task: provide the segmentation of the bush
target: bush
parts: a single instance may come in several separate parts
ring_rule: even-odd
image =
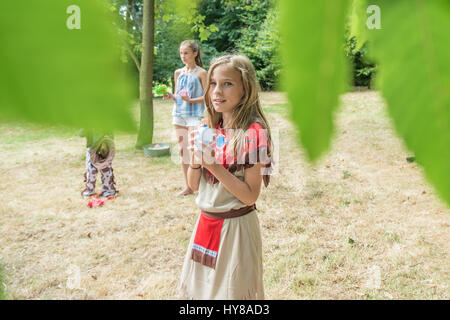
[[[203,48],[210,50],[205,55],[206,66],[209,66],[209,60],[214,56],[232,53],[241,53],[249,57],[255,67],[258,79],[263,90],[269,90],[274,89],[280,72],[280,64],[276,52],[279,46],[279,36],[275,25],[276,21],[276,11],[273,0],[204,0],[200,3],[199,12],[205,16],[205,24],[215,24],[219,30],[212,33],[206,41],[202,42],[203,53],[208,51]]]
[[[166,23],[163,18],[160,18],[155,21],[155,43],[154,70],[153,79],[154,83],[162,83],[171,86],[173,86],[174,71],[183,66],[182,62],[179,55],[179,46],[182,41],[193,38],[188,25],[172,20]]]
[[[241,53],[249,57],[255,67],[259,82],[263,90],[272,90],[276,87],[281,71],[281,63],[278,54],[278,49],[280,45],[280,41],[279,34],[276,27],[276,10],[272,10],[268,12],[265,20],[257,32],[251,29],[244,33],[237,45],[237,47]]]
[[[357,39],[354,37],[347,37],[344,49],[346,55],[351,63],[353,72],[353,77],[352,81],[354,86],[364,86],[370,88],[371,86],[371,82],[375,74],[376,70],[376,65],[367,58],[368,54],[368,43],[366,42],[357,50]]]

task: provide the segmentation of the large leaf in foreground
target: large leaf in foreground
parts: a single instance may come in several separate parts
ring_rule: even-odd
[[[355,49],[356,50],[360,49],[367,39],[366,23],[367,17],[366,12],[367,4],[367,0],[353,0],[351,5],[350,26],[350,37],[356,37],[357,41]]]
[[[114,27],[112,18],[103,1],[93,0],[61,0],[55,1],[46,0],[42,1],[3,1],[0,13],[0,118],[23,119],[36,122],[55,124],[61,124],[79,127],[94,127],[100,129],[112,129],[133,130],[134,124],[128,109],[132,97],[129,78],[119,60],[119,48],[118,33]],[[77,5],[80,9],[80,29],[69,29],[66,23],[76,12],[66,10],[71,5]]]
[[[283,91],[287,91],[289,100],[292,106],[293,121],[300,128],[300,138],[309,158],[314,161],[328,148],[333,130],[333,113],[339,103],[339,95],[344,92],[349,78],[349,73],[344,56],[343,47],[344,31],[349,1],[321,0],[314,1],[298,0],[281,0],[281,24],[283,72]]]
[[[389,112],[393,119],[397,132],[403,137],[408,148],[415,153],[416,160],[424,167],[426,176],[446,202],[450,203],[450,89],[450,2],[439,0],[428,1],[422,0],[411,1],[407,0],[386,0],[377,2],[381,10],[381,23],[382,29],[369,31],[369,36],[373,41],[373,54],[378,61],[380,70],[377,82],[387,103]]]

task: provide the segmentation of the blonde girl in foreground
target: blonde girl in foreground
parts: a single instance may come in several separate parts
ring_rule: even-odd
[[[205,96],[205,122],[209,128],[216,129],[214,143],[209,147],[204,144],[202,152],[194,142],[195,132],[190,133],[191,162],[188,171],[188,184],[192,190],[198,190],[196,202],[201,211],[192,234],[183,266],[179,290],[180,298],[189,299],[264,299],[263,278],[262,247],[259,222],[256,212],[255,203],[259,196],[262,180],[268,186],[271,166],[271,139],[269,125],[262,111],[258,94],[259,89],[253,65],[247,57],[239,55],[226,55],[212,61],[208,74]]]

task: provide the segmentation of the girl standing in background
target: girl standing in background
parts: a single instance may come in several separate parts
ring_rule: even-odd
[[[193,40],[185,40],[179,45],[180,57],[185,67],[176,70],[174,74],[174,94],[169,93],[163,98],[170,98],[175,101],[172,114],[173,118],[172,124],[174,125],[181,158],[181,165],[185,182],[185,188],[177,195],[188,195],[193,193],[187,182],[187,172],[189,165],[189,158],[187,150],[188,146],[188,133],[192,127],[199,126],[204,116],[204,101],[203,96],[206,83],[207,72],[203,67],[203,63],[201,57],[201,51],[199,45]]]

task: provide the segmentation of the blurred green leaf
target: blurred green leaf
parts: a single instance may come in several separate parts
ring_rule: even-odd
[[[99,129],[112,130],[119,129],[129,131],[134,129],[134,123],[128,110],[132,98],[131,81],[119,59],[119,51],[120,40],[111,15],[106,2],[95,0],[64,0],[46,1],[3,1],[0,13],[1,44],[0,59],[0,117],[5,118],[20,118],[35,122],[51,124],[61,124],[78,127],[94,127]],[[77,20],[76,11],[66,11],[71,4],[80,8],[80,29],[68,29],[67,21],[73,25]]]
[[[376,79],[388,106],[388,110],[394,121],[396,130],[404,139],[407,146],[415,155],[416,161],[423,166],[427,177],[437,190],[444,200],[450,203],[450,124],[450,2],[442,0],[424,1],[419,0],[415,1],[403,0],[392,1],[384,0],[377,2],[381,10],[381,30],[374,29],[369,32],[369,39],[373,39],[373,54],[379,63],[379,74]]]
[[[357,41],[355,48],[356,51],[360,49],[367,39],[367,34],[366,21],[367,17],[366,12],[367,4],[367,0],[352,0],[351,14],[350,23],[350,37],[356,37]]]
[[[283,70],[283,91],[287,91],[289,100],[293,108],[292,116],[294,123],[300,128],[300,138],[309,158],[314,161],[328,148],[333,129],[333,113],[339,102],[339,95],[344,92],[350,73],[344,57],[343,47],[344,33],[349,1],[321,0],[314,1],[298,0],[281,0],[281,25]]]

